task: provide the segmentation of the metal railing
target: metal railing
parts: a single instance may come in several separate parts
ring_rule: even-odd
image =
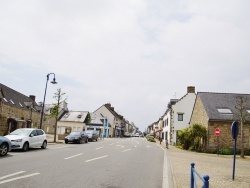
[[[196,180],[195,176],[196,178],[195,174],[198,176],[203,183],[203,184],[202,188],[209,188],[209,177],[210,176],[206,175],[202,177],[201,176],[195,169],[195,167],[194,169],[195,163],[191,163],[191,186],[189,187],[193,188],[197,188],[197,184]]]

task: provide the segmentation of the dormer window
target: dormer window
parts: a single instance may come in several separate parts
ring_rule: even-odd
[[[228,108],[219,108],[217,109],[220,114],[232,114],[232,111]]]
[[[24,106],[19,102],[19,104],[22,108]]]
[[[2,99],[6,102],[7,102],[9,101],[5,98]]]
[[[83,116],[81,114],[77,116],[77,118],[81,118]]]
[[[14,106],[15,104],[11,98],[10,101]]]

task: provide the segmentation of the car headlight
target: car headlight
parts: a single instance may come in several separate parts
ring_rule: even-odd
[[[14,142],[22,142],[22,139],[18,139],[16,140],[11,140]]]

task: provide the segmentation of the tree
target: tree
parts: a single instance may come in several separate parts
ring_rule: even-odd
[[[207,136],[207,132],[206,127],[198,124],[194,124],[191,128],[190,130],[191,134],[190,134],[193,139],[193,144],[195,151],[201,151],[205,149],[205,143]]]
[[[240,122],[240,126],[241,142],[241,158],[244,158],[244,123],[245,123],[248,116],[249,116],[249,112],[248,114],[247,109],[249,109],[248,104],[248,100],[249,100],[247,96],[242,95],[238,95],[237,97],[236,95],[236,103],[235,107],[238,112],[237,114],[239,122]]]
[[[54,142],[56,142],[57,128],[57,123],[60,110],[60,105],[66,101],[66,97],[65,99],[62,99],[62,96],[66,94],[64,93],[63,92],[62,94],[61,89],[57,89],[57,90],[56,94],[55,92],[53,98],[56,99],[57,103],[53,104],[53,106],[51,112],[51,117],[55,117],[56,121],[54,128]]]

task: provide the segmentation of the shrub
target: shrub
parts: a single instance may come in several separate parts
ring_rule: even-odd
[[[149,137],[146,139],[150,142],[156,142],[156,140],[154,138],[150,137]]]

